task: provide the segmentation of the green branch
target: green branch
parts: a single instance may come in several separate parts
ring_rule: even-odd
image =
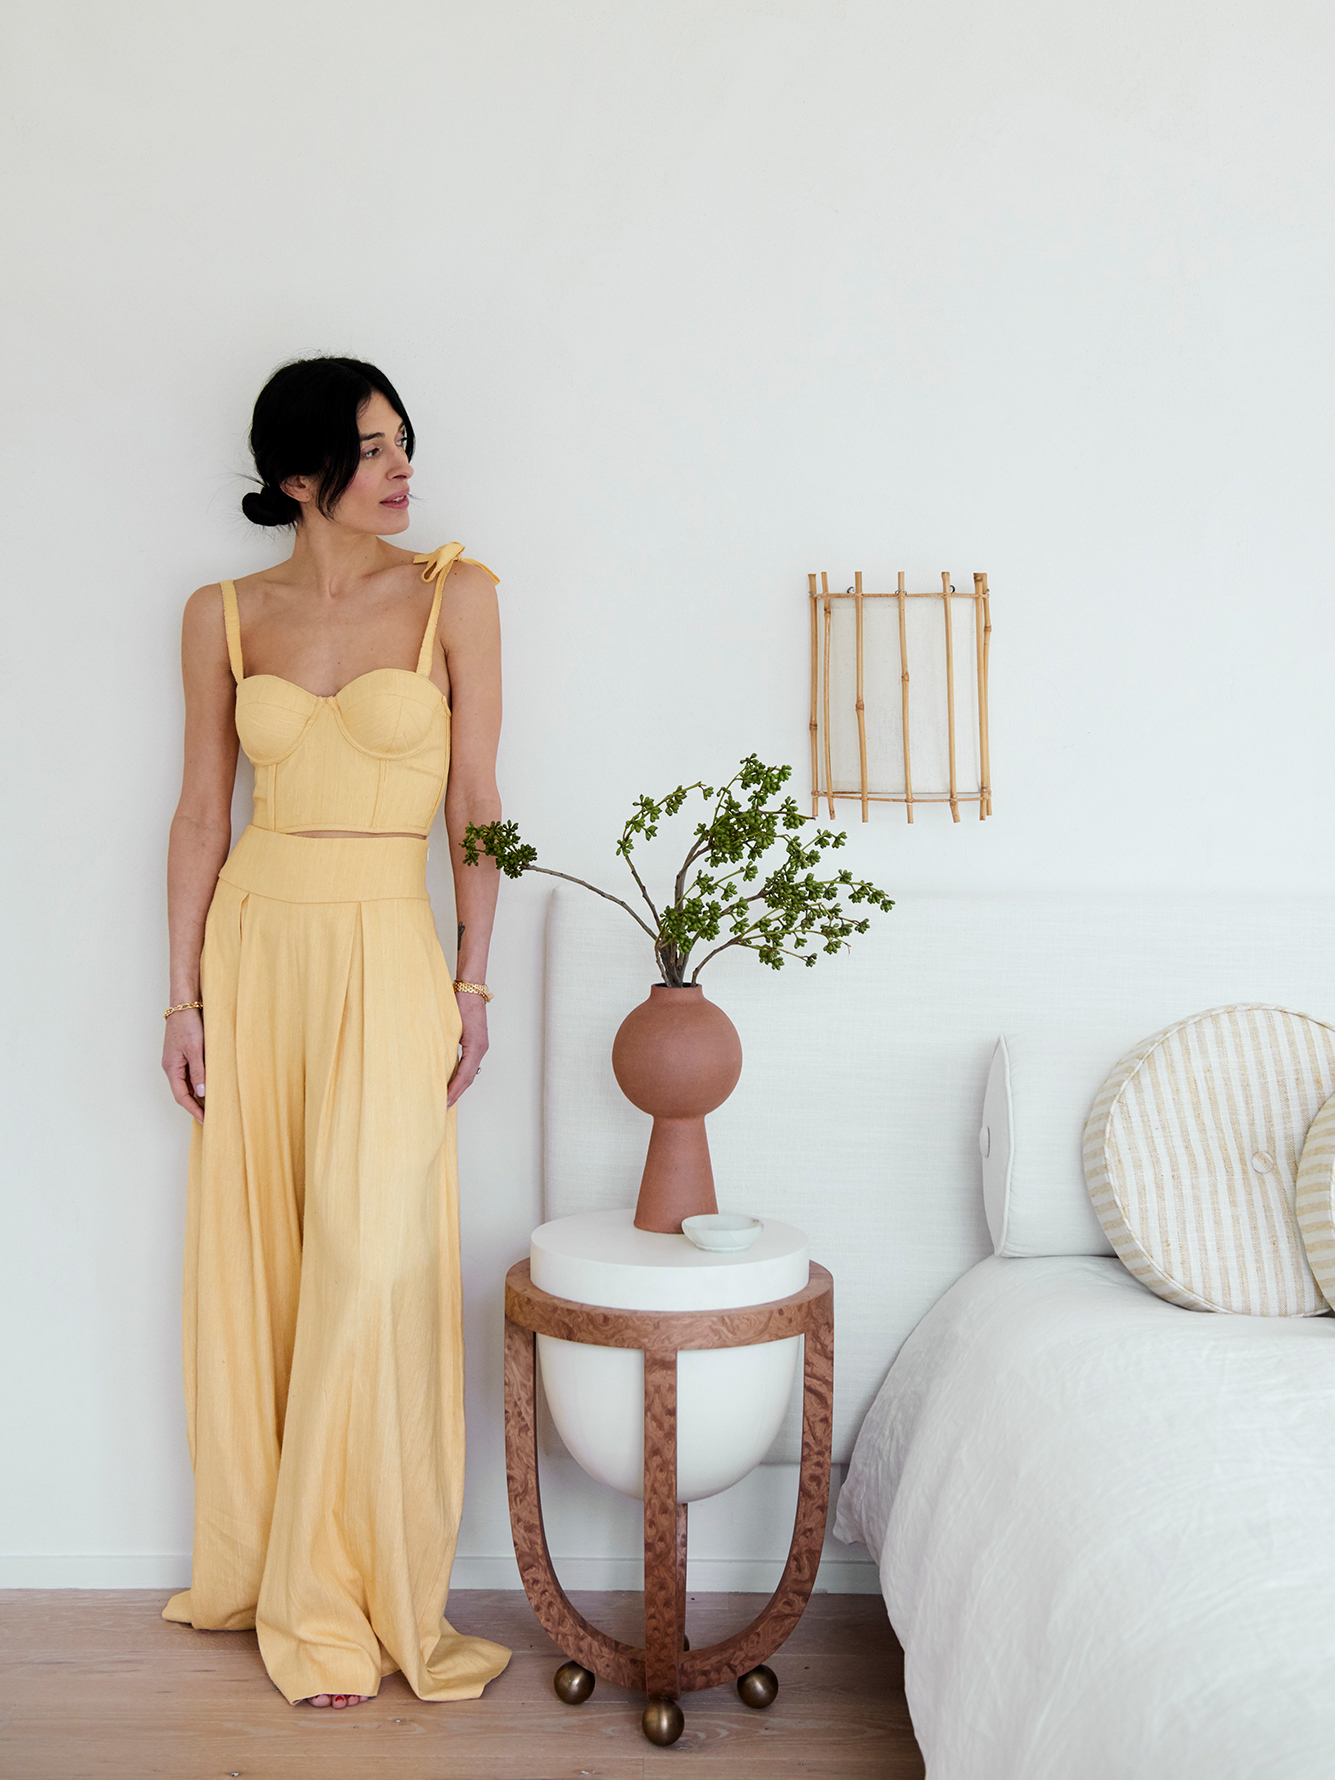
[[[785,766],[767,766],[752,754],[717,792],[702,782],[678,787],[662,798],[638,797],[614,850],[624,859],[654,922],[651,928],[626,901],[579,878],[538,866],[536,849],[522,841],[514,822],[467,827],[463,842],[464,862],[474,866],[485,852],[508,877],[535,871],[578,884],[624,909],[652,941],[659,971],[668,986],[685,986],[687,964],[696,945],[729,936],[707,953],[689,977],[693,985],[704,967],[721,952],[737,945],[755,951],[760,961],[778,970],[787,958],[814,965],[818,954],[807,946],[815,939],[827,954],[844,949],[853,935],[867,931],[871,922],[853,917],[850,906],[864,903],[887,912],[894,906],[889,895],[845,869],[826,879],[814,875],[826,852],[846,845],[845,833],[812,828],[790,795],[774,802],[792,770]],[[657,909],[631,855],[638,841],[655,839],[662,819],[676,816],[696,791],[713,807],[696,827],[666,906]],[[780,860],[762,876],[762,864],[776,846],[782,849]],[[757,889],[744,894],[739,887],[762,879]],[[689,883],[691,867],[704,862]]]

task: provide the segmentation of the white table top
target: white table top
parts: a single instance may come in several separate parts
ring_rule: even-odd
[[[613,1308],[677,1310],[734,1308],[783,1298],[805,1286],[809,1276],[809,1248],[806,1234],[789,1225],[766,1218],[761,1234],[749,1248],[737,1254],[714,1254],[697,1249],[686,1236],[636,1230],[632,1209],[597,1211],[555,1220],[539,1227],[531,1237],[531,1278],[540,1289],[569,1300]]]

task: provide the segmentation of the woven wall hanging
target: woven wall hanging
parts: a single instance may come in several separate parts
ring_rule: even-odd
[[[992,814],[988,718],[988,682],[991,624],[987,573],[974,573],[972,592],[958,593],[945,571],[940,591],[908,592],[902,571],[895,592],[864,592],[862,572],[844,591],[832,591],[824,572],[810,575],[812,814],[824,799],[833,818],[836,799],[859,799],[864,823],[872,802],[904,803],[910,824],[917,804],[944,804],[958,823],[961,804],[977,804],[980,820]]]

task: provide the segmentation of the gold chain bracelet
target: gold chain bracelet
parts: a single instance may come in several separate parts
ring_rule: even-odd
[[[203,1008],[203,1002],[199,999],[168,1007],[164,1011],[164,1019],[177,1012]]]
[[[485,984],[474,984],[456,980],[452,985],[456,993],[463,992],[481,995],[488,1004],[494,998],[493,994]]]

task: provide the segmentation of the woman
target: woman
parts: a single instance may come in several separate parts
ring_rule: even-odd
[[[171,1599],[163,1616],[207,1629],[255,1628],[268,1673],[289,1701],[336,1707],[363,1702],[396,1667],[423,1700],[472,1699],[506,1666],[508,1650],[456,1632],[442,1619],[459,1520],[465,1458],[454,1109],[487,1052],[486,963],[498,882],[494,867],[462,868],[464,828],[499,816],[494,765],[501,719],[499,625],[493,576],[450,544],[424,558],[384,540],[406,530],[414,435],[402,402],[375,366],[326,357],[280,368],[257,399],[250,442],[263,487],[241,503],[254,524],[296,527],[291,559],[264,572],[197,590],[184,617],[185,770],[169,846],[170,998],[162,1063],[176,1099],[193,1117],[187,1213],[184,1350],[189,1433],[196,1492],[192,1587]],[[425,891],[426,835],[443,795],[457,900],[459,979],[451,986]],[[255,765],[255,820],[227,856],[238,740]]]

